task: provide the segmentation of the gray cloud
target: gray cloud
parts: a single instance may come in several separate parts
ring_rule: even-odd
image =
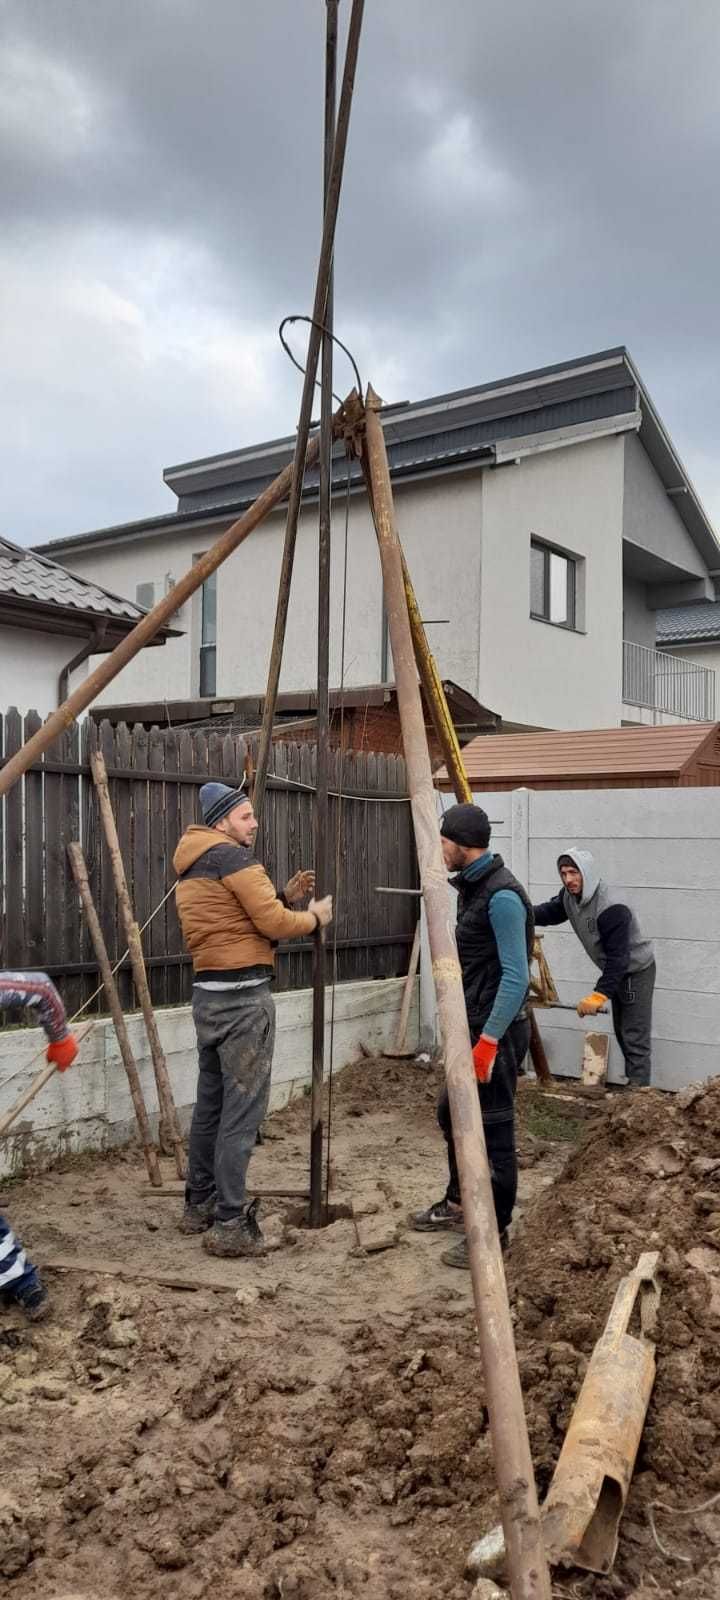
[[[27,542],[172,508],[161,467],[293,428],[300,382],[276,345],[276,325],[286,311],[310,309],[319,232],[324,5],[319,0],[21,0],[5,0],[0,65],[0,208],[4,315],[0,417],[5,450],[4,528]],[[387,398],[414,398],[622,342],[628,344],[707,506],[720,519],[717,260],[720,248],[717,193],[720,117],[716,88],[720,14],[716,1],[574,0],[367,0],[337,252],[337,324],[367,375]]]

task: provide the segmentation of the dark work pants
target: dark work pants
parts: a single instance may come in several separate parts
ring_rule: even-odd
[[[490,1083],[478,1086],[498,1228],[502,1232],[510,1223],[517,1193],[518,1172],[515,1144],[515,1096],[519,1069],[529,1049],[530,1025],[526,1018],[517,1018],[500,1041]],[[449,1181],[446,1193],[448,1199],[459,1204],[461,1200],[459,1180],[447,1089],[445,1089],[438,1104],[438,1121],[448,1146]],[[474,1043],[477,1037],[471,1034]]]
[[[641,971],[626,975],[611,1003],[614,1029],[625,1063],[626,1074],[630,1084],[635,1087],[649,1085],[651,1080],[651,1042],[652,1004],[656,973],[655,962]]]
[[[223,1222],[243,1214],[246,1206],[246,1176],[257,1133],[267,1111],[275,1031],[275,1006],[268,984],[236,990],[211,991],[193,987],[193,1016],[199,1048],[199,1072],[197,1098],[191,1125],[186,1196],[187,1203],[197,1204],[217,1193],[216,1217]]]

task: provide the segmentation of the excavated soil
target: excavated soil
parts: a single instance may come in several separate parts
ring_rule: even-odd
[[[436,1073],[413,1063],[363,1061],[340,1075],[334,1096],[333,1201],[355,1201],[358,1220],[343,1216],[317,1234],[297,1225],[297,1200],[263,1202],[263,1223],[271,1249],[263,1261],[223,1264],[176,1231],[180,1202],[149,1192],[136,1153],[94,1160],[5,1187],[1,1202],[39,1263],[46,1266],[55,1309],[52,1321],[30,1329],[13,1309],[0,1315],[0,1411],[4,1438],[0,1517],[0,1571],[12,1600],[204,1600],[320,1600],[334,1595],[372,1600],[468,1600],[472,1587],[463,1570],[468,1547],[498,1519],[469,1278],[439,1261],[447,1240],[408,1232],[405,1213],[443,1192],[442,1145],[434,1124]],[[662,1251],[663,1290],[658,1329],[658,1375],[611,1579],[557,1574],[556,1596],[656,1600],[657,1595],[709,1600],[720,1592],[720,1081],[672,1099],[651,1090],[606,1101],[592,1120],[564,1127],[582,1134],[576,1146],[541,1134],[564,1132],[530,1085],[521,1087],[521,1207],[506,1265],[539,1490],[546,1490],[593,1343],[602,1330],[618,1280],[645,1249]],[[272,1118],[251,1166],[255,1184],[294,1187],[304,1180],[308,1116],[306,1100]],[[125,1282],[79,1269],[104,1257],[151,1278]],[[188,1293],[152,1281],[168,1272],[202,1286]],[[682,1518],[671,1511],[704,1503],[718,1502]],[[52,1261],[76,1261],[78,1270],[53,1270]]]

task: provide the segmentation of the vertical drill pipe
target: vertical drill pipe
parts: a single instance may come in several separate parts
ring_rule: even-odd
[[[327,189],[323,229],[299,420],[298,424],[273,638],[258,753],[254,792],[254,807],[260,820],[262,814],[285,636],[303,479],[303,463],[306,457],[315,383],[334,247],[334,241],[363,15],[364,0],[353,0],[331,167]]]
[[[445,1050],[447,1085],[460,1174],[461,1191],[502,1520],[506,1542],[513,1600],[551,1600],[550,1581],[543,1541],[478,1096],[436,811],[436,801],[416,668],[385,446],[375,393],[368,390],[366,420],[367,450],[409,788],[437,997]]]
[[[328,889],[329,689],[330,575],[331,553],[331,494],[332,484],[333,272],[329,275],[324,324],[326,332],[322,339],[320,448],[318,590],[317,758],[316,774],[315,851],[316,894],[325,895]],[[319,1227],[322,1221],[323,1100],[326,966],[323,931],[319,927],[314,938],[313,971],[312,1066],[310,1168],[310,1226]],[[325,100],[324,125],[324,205],[327,206],[335,133],[338,0],[326,0]]]

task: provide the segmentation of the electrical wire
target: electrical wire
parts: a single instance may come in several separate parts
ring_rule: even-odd
[[[324,337],[328,338],[342,350],[351,364],[355,378],[358,395],[362,396],[363,388],[358,367],[352,354],[348,348],[335,333],[327,329],[324,323],[306,315],[295,314],[286,316],[279,325],[278,335],[283,349],[293,364],[304,376],[306,370],[295,357],[284,335],[285,326],[300,322],[304,322],[320,330]],[[333,392],[333,399],[342,406],[342,398]],[[315,378],[315,387],[322,388],[322,380]]]

